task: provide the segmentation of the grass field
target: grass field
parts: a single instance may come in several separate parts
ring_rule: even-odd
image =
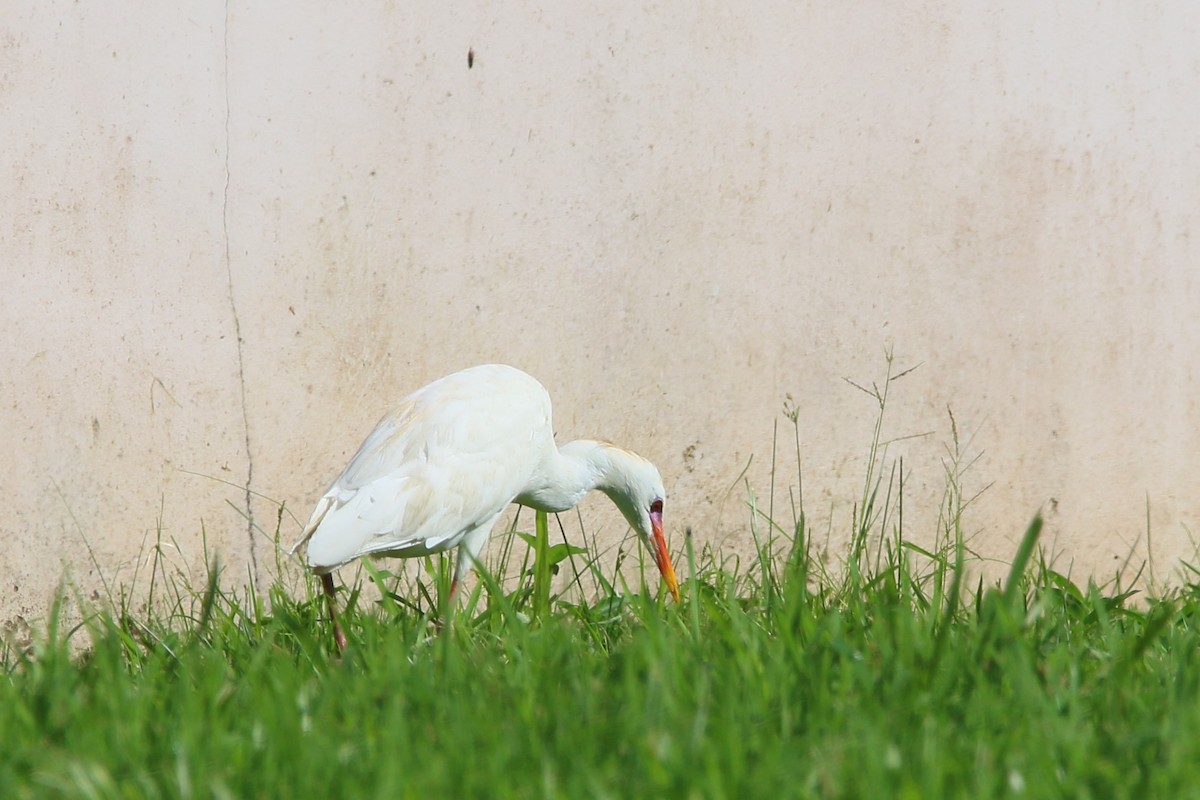
[[[486,580],[474,599],[439,634],[432,582],[412,594],[421,605],[355,600],[346,618],[352,643],[344,658],[334,656],[319,597],[270,593],[270,608],[213,584],[185,594],[162,619],[137,619],[119,609],[89,618],[90,649],[73,656],[66,632],[50,627],[30,650],[7,649],[0,689],[0,797],[726,797],[1185,797],[1200,793],[1200,641],[1195,626],[1200,596],[1192,587],[1146,604],[1075,587],[1038,560],[1034,520],[1006,583],[990,588],[964,588],[958,547],[927,555],[893,540],[873,570],[852,568],[835,578],[817,571],[802,545],[777,562],[764,559],[739,574],[709,559],[693,564],[680,606],[600,583],[595,602],[574,604],[549,597],[534,568],[507,594]]]
[[[755,514],[759,558],[739,564],[679,541],[683,598],[677,606],[562,544],[551,546],[542,519],[531,536],[507,539],[533,558],[502,586],[486,576],[440,631],[445,564],[412,578],[371,572],[384,594],[342,596],[350,648],[337,658],[315,585],[297,592],[272,586],[266,596],[225,590],[214,571],[207,585],[191,587],[161,577],[154,611],[136,615],[119,595],[76,631],[61,630],[54,615],[31,647],[5,647],[0,684],[0,797],[734,798],[1019,797],[1175,798],[1200,796],[1200,589],[1187,585],[1147,600],[1111,586],[1078,588],[1046,563],[1037,542],[1041,521],[1034,517],[1004,579],[987,586],[974,577],[959,525],[963,506],[952,472],[938,544],[924,549],[905,541],[887,510],[888,485],[869,474],[848,547],[834,570],[814,559],[801,512],[782,525]],[[575,575],[569,595],[552,594],[551,566]]]

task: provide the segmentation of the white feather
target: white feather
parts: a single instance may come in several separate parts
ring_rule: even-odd
[[[494,517],[520,493],[552,447],[550,398],[539,382],[515,368],[491,364],[452,374],[413,393],[382,419],[320,501],[292,552],[308,541],[307,564],[321,574],[364,555],[418,556],[455,547],[468,533]]]

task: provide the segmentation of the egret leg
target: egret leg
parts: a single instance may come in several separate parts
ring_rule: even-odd
[[[492,529],[501,515],[497,513],[494,517],[472,530],[464,536],[458,547],[456,568],[451,582],[449,599],[452,603],[457,597],[458,589],[462,581],[474,568],[478,560],[479,555],[487,541]]]
[[[327,573],[320,576],[327,600],[333,631],[335,644],[339,653],[343,652],[348,644],[337,618],[335,592],[332,574]]]

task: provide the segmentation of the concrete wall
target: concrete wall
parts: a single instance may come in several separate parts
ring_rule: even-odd
[[[235,574],[273,575],[273,543],[245,520],[275,530],[273,498],[302,517],[386,407],[412,388],[461,366],[500,359],[541,376],[555,398],[559,436],[603,435],[655,458],[667,478],[669,528],[733,550],[748,545],[742,471],[765,494],[774,428],[790,392],[803,439],[805,503],[818,528],[842,536],[861,482],[877,406],[845,381],[880,381],[890,347],[898,370],[921,367],[893,385],[883,436],[928,435],[895,443],[887,458],[906,457],[906,527],[917,538],[933,534],[952,409],[968,462],[967,494],[989,487],[970,508],[966,525],[980,551],[1004,558],[1037,508],[1048,511],[1048,541],[1078,575],[1109,576],[1128,554],[1145,559],[1149,524],[1158,574],[1191,557],[1200,506],[1199,267],[1191,223],[1200,202],[1200,8],[1191,2],[809,3],[664,5],[489,2],[459,4],[146,2],[9,3],[0,19],[0,320],[0,434],[10,453],[0,531],[0,616],[39,614],[65,568],[85,590],[133,579],[158,536],[173,564],[199,566],[203,534]],[[622,534],[616,514],[595,499],[586,504],[595,531]]]

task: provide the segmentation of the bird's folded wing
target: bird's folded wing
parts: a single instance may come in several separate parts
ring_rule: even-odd
[[[539,383],[508,368],[488,368],[472,377],[462,373],[415,392],[380,421],[318,504],[293,552],[307,540],[309,566],[330,569],[365,554],[390,552],[402,555],[418,555],[452,547],[467,532],[490,520],[519,494],[553,446],[549,400]],[[494,373],[492,382],[481,386],[478,377]]]
[[[521,490],[527,471],[520,465],[512,470],[512,453],[505,459],[494,458],[495,452],[467,455],[458,452],[450,465],[435,460],[392,472],[352,491],[335,486],[319,503],[320,517],[310,521],[307,564],[316,569],[331,569],[363,555],[387,553],[406,556],[418,556],[455,547],[466,533],[494,518]]]

